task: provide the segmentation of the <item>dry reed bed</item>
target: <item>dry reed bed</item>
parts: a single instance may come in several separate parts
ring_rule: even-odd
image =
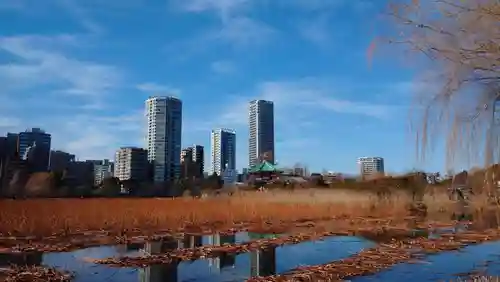
[[[22,200],[0,200],[0,236],[45,236],[77,234],[87,231],[103,230],[119,234],[125,231],[137,229],[146,230],[161,230],[170,229],[176,232],[195,227],[205,226],[213,229],[228,228],[237,223],[245,222],[250,223],[285,221],[312,220],[326,218],[368,216],[381,218],[406,214],[404,204],[392,203],[375,205],[371,202],[364,201],[319,203],[315,202],[290,203],[282,202],[275,202],[256,200],[239,197],[203,200],[189,199],[158,199],[154,198],[144,199],[44,199]]]
[[[383,243],[376,247],[361,252],[348,258],[341,260],[321,265],[298,268],[282,275],[276,275],[264,277],[253,277],[246,281],[255,282],[299,281],[339,281],[357,276],[371,275],[400,263],[407,263],[421,259],[423,255],[435,254],[440,252],[458,250],[466,246],[494,240],[500,240],[500,229],[489,229],[480,234],[472,232],[467,232],[455,234],[443,234],[439,239],[420,238],[395,241],[385,244]]]
[[[59,271],[53,268],[48,268],[37,266],[20,267],[16,266],[12,266],[10,269],[0,270],[0,281],[7,282],[43,282],[60,281],[58,282],[70,281],[73,279],[73,275],[69,273]]]

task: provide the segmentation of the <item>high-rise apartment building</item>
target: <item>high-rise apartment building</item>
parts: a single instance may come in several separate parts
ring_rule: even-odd
[[[181,174],[183,178],[187,177],[191,177],[202,178],[204,170],[204,147],[200,145],[193,145],[182,150],[180,158],[181,166]]]
[[[234,130],[228,129],[216,129],[212,130],[211,137],[211,166],[210,173],[213,174],[214,172],[219,175],[222,175],[225,169],[236,170],[236,135]]]
[[[172,97],[150,97],[146,102],[146,114],[148,126],[147,135],[147,142],[148,160],[152,165],[154,182],[158,183],[166,181],[172,181],[180,177],[180,159],[181,147],[182,113],[182,100]]]
[[[133,180],[138,182],[142,182],[148,180],[148,172],[149,166],[147,150],[142,148],[132,147],[121,147],[115,154],[114,176],[122,181],[127,180]]]
[[[384,159],[380,157],[362,157],[358,158],[357,163],[359,167],[360,174],[362,177],[367,176],[379,174],[383,174],[384,172]]]
[[[36,146],[37,152],[36,161],[35,159],[37,170],[41,171],[48,170],[49,166],[50,155],[51,141],[51,135],[47,133],[39,128],[32,128],[32,129],[21,132],[18,135],[18,150],[20,158],[26,159],[28,151],[34,146]]]
[[[274,105],[272,101],[260,100],[254,100],[250,102],[249,109],[249,167],[256,165],[258,163],[261,156],[268,153],[266,160],[274,164],[275,153],[274,140]]]

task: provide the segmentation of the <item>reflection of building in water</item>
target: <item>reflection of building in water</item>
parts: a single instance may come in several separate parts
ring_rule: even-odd
[[[164,253],[170,251],[174,250],[178,248],[182,245],[180,240],[178,240],[171,238],[173,239],[167,239],[160,241],[149,242],[144,245],[144,252],[151,255],[154,254]]]
[[[251,259],[250,257],[251,263],[251,276],[267,276],[275,274],[276,270],[276,248],[271,248],[267,249],[254,251],[250,253]]]
[[[179,262],[172,262],[171,264],[155,265],[146,268],[139,271],[139,280],[142,282],[171,282],[177,281],[178,271],[177,267]],[[166,240],[155,242],[149,242],[145,244],[144,251],[150,255],[163,253],[177,249],[181,245],[182,241],[171,238]]]
[[[184,237],[183,242],[183,248],[194,248],[199,247],[203,245],[202,238],[202,236],[196,235],[190,235],[186,234]]]
[[[226,254],[219,256],[220,266],[221,268],[230,267],[234,267],[236,258],[236,254]],[[231,235],[220,235],[220,245],[229,244],[234,244],[236,240],[235,239],[235,235],[233,234]]]
[[[220,272],[221,268],[229,267],[233,267],[235,265],[236,255],[230,254],[226,254],[220,256],[216,258],[208,258],[209,263],[209,267],[211,272]],[[221,235],[217,233],[208,236],[208,245],[221,246],[225,244],[234,244],[236,240],[235,239],[235,235]]]
[[[235,235],[233,234],[231,235],[220,235],[220,245],[229,244],[234,244],[235,242]]]
[[[220,246],[221,244],[220,240],[221,238],[220,234],[218,233],[214,233],[216,234],[208,235],[207,237],[208,245]]]
[[[220,264],[220,268],[233,267],[235,266],[236,258],[236,254],[229,254],[225,253],[227,254],[222,254],[219,258]]]
[[[40,252],[34,252],[32,253],[0,253],[0,267],[4,266],[8,266],[12,264],[17,265],[32,265],[37,266],[41,264],[42,262],[42,253]]]
[[[220,271],[220,258],[218,257],[216,258],[210,258],[208,259],[208,263],[209,271],[212,273],[219,273]]]
[[[130,243],[126,245],[126,251],[137,251],[141,250],[144,246],[144,244],[142,243]]]
[[[139,271],[139,280],[142,282],[177,282],[177,269],[178,263],[172,263],[165,265],[154,265],[146,268]]]
[[[209,264],[209,268],[211,272],[220,272],[220,258],[209,258],[208,260]],[[219,233],[214,233],[216,234],[208,235],[207,237],[208,245],[220,246],[221,244],[220,239],[222,238],[221,237]]]

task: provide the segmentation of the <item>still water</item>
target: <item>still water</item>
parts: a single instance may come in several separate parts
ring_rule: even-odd
[[[400,264],[372,276],[354,278],[350,281],[357,282],[380,281],[401,281],[410,282],[433,281],[471,281],[466,279],[459,279],[459,275],[478,271],[490,276],[500,276],[500,242],[492,242],[479,245],[471,246],[465,248],[460,251],[447,252],[429,256],[424,260],[419,263],[409,264]]]
[[[434,255],[430,255],[418,263],[408,263],[400,264],[371,276],[353,278],[351,281],[356,282],[381,281],[402,281],[409,282],[432,281],[499,281],[490,277],[500,276],[500,242],[489,242],[478,245],[470,246],[458,251],[446,252]],[[451,219],[459,221],[455,227],[445,228],[440,228],[429,233],[429,238],[438,237],[442,233],[462,232],[468,230],[474,230],[478,231],[490,228],[499,228],[500,220],[500,214],[497,212],[491,212],[471,213],[464,209],[459,213],[453,214]],[[487,278],[471,280],[468,276],[474,272],[478,272],[485,276],[489,276],[488,280],[484,280]],[[471,224],[466,224],[466,222],[471,222]]]
[[[241,232],[234,235],[221,235],[217,234],[204,236],[187,235],[181,240],[173,240],[148,243],[140,245],[96,247],[84,249],[72,252],[61,253],[36,254],[20,257],[0,257],[0,266],[4,266],[10,263],[19,263],[40,264],[74,272],[76,276],[74,281],[79,282],[108,281],[132,282],[141,281],[155,282],[164,281],[208,281],[243,281],[252,276],[262,276],[282,273],[302,265],[317,265],[344,258],[354,254],[365,248],[373,247],[374,243],[361,238],[344,236],[330,237],[323,240],[306,242],[269,249],[236,255],[225,255],[215,258],[181,262],[176,264],[164,265],[157,265],[141,269],[133,268],[113,268],[103,265],[98,265],[88,262],[88,258],[97,259],[111,257],[130,256],[146,254],[156,254],[183,247],[195,247],[203,245],[221,245],[225,243],[238,243],[261,238],[276,236],[270,235]]]

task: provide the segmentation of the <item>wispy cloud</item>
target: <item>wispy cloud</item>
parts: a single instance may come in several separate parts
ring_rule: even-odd
[[[105,31],[104,27],[92,18],[91,17],[86,9],[76,1],[70,0],[57,0],[57,3],[82,25],[87,31],[96,34],[101,34]]]
[[[181,94],[181,90],[170,86],[151,82],[148,82],[136,85],[136,88],[140,91],[151,94],[162,94],[177,95],[177,96]]]
[[[223,74],[228,74],[232,73],[236,71],[235,65],[231,61],[227,61],[221,60],[220,61],[216,61],[211,63],[211,70],[216,73]]]
[[[194,126],[189,129],[194,130],[200,130],[205,131],[219,127],[244,128],[248,127],[248,108],[250,100],[257,99],[269,100],[274,102],[275,110],[275,122],[287,127],[290,120],[293,120],[293,128],[298,124],[305,126],[310,126],[313,119],[320,113],[332,113],[356,115],[385,120],[391,117],[397,109],[394,105],[390,105],[362,102],[339,98],[337,96],[342,93],[336,93],[336,87],[326,79],[314,78],[307,78],[294,81],[271,81],[259,83],[251,94],[234,96],[227,100],[227,104],[222,106],[222,109],[218,104],[217,113],[209,116],[217,116],[212,120],[207,120],[192,122]]]
[[[227,19],[236,13],[240,12],[254,3],[256,1],[248,0],[180,0],[176,1],[172,1],[173,6],[180,9],[184,11],[191,12],[199,13],[204,12],[214,12],[223,19]]]
[[[264,45],[280,32],[268,24],[251,16],[250,10],[260,1],[246,0],[180,0],[171,2],[172,6],[176,7],[178,11],[189,13],[212,13],[219,19],[219,23],[211,27],[201,34],[181,43],[185,48],[181,48],[191,53],[200,52],[199,46],[217,46],[221,44],[225,44],[237,48],[255,47]],[[179,43],[169,46],[178,51]]]
[[[60,147],[76,154],[81,158],[88,159],[101,159],[104,157],[112,157],[118,147],[123,146],[142,146],[144,143],[144,116],[142,111],[133,111],[125,114],[109,116],[99,115],[101,116],[83,115],[76,116],[71,120],[63,123],[60,129],[52,129],[60,142],[56,142]],[[60,133],[66,133],[66,137]]]
[[[113,158],[115,151],[121,146],[144,146],[144,127],[144,115],[142,110],[128,111],[118,115],[110,113],[106,114],[98,113],[86,114],[80,111],[74,110],[74,114],[69,119],[67,115],[52,115],[40,118],[36,121],[20,117],[18,118],[0,117],[0,134],[10,131],[14,132],[21,131],[34,126],[40,127],[48,132],[52,134],[52,148],[63,150],[73,153],[80,159],[94,159]]]
[[[304,39],[309,41],[319,46],[324,47],[329,46],[332,42],[332,34],[334,31],[329,23],[329,19],[326,15],[322,15],[314,18],[313,20],[303,21],[298,24],[298,29],[299,33]]]
[[[289,7],[311,12],[322,12],[341,9],[350,9],[357,12],[362,12],[373,7],[372,1],[362,0],[353,1],[349,0],[297,0],[282,0],[277,2],[281,5],[279,6]]]
[[[95,34],[101,34],[104,32],[105,28],[92,17],[89,7],[96,5],[88,5],[92,0],[88,1],[72,0],[50,0],[42,1],[20,0],[2,0],[0,3],[0,11],[3,10],[12,11],[26,15],[34,15],[46,17],[53,17],[54,13],[63,13],[67,14],[72,18],[87,32]],[[126,2],[131,0],[127,0]]]
[[[335,93],[335,87],[321,80],[313,79],[305,79],[297,81],[271,82],[262,83],[259,87],[260,91],[260,97],[268,100],[275,101],[287,108],[290,113],[295,113],[290,109],[293,107],[312,110],[318,110],[329,111],[341,114],[354,114],[384,119],[390,116],[393,112],[393,108],[388,105],[384,105],[354,101],[339,98],[335,97],[342,93]]]
[[[344,0],[332,0],[328,1],[322,0],[291,0],[289,1],[285,0],[281,0],[280,4],[295,8],[298,8],[303,10],[312,11],[316,11],[320,10],[322,11],[334,8],[338,8],[340,7],[348,1]],[[348,2],[352,2],[354,1],[350,1]]]
[[[216,40],[222,40],[231,45],[238,47],[242,47],[260,45],[269,41],[272,37],[272,36],[277,34],[277,30],[266,24],[247,17],[237,17],[229,20],[220,29],[210,33],[209,37]]]
[[[0,132],[18,131],[35,126],[39,126],[53,134],[54,148],[67,150],[77,154],[80,158],[111,157],[114,150],[121,140],[131,141],[130,136],[140,135],[141,131],[133,124],[138,124],[138,116],[135,112],[125,113],[118,118],[106,116],[112,106],[105,101],[114,97],[117,90],[124,87],[124,72],[115,66],[80,60],[72,55],[73,48],[79,48],[81,38],[69,35],[51,36],[26,35],[24,36],[0,37],[0,51],[9,55],[7,63],[0,64],[0,83],[7,96],[0,99],[2,106],[2,116],[0,116]],[[16,101],[22,101],[22,108],[18,107],[10,97],[16,97]],[[133,143],[140,142],[138,136]]]
[[[54,92],[76,95],[95,97],[105,94],[119,86],[122,82],[122,74],[121,70],[113,66],[80,60],[70,57],[63,52],[65,48],[74,44],[77,39],[74,36],[26,36],[0,37],[0,49],[14,57],[11,63],[0,65],[0,80],[7,89],[32,88],[43,86],[54,86]]]

